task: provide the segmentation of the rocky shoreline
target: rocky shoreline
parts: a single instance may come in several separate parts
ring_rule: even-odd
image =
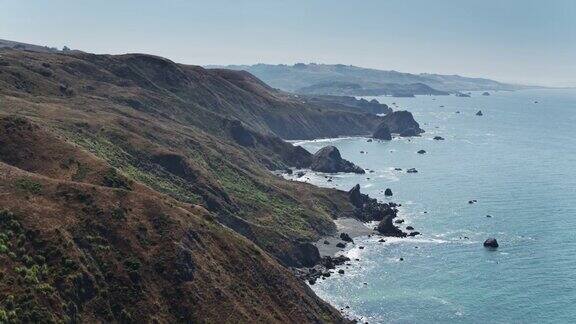
[[[317,256],[317,261],[312,267],[292,268],[293,273],[300,279],[311,285],[315,284],[318,280],[324,280],[336,273],[342,275],[346,273],[342,266],[350,266],[352,262],[361,261],[357,259],[353,260],[346,256],[341,254],[349,244],[354,244],[354,238],[364,236],[380,236],[379,242],[385,242],[385,237],[405,237],[418,235],[421,233],[414,231],[407,233],[401,230],[396,224],[403,223],[403,220],[397,219],[398,209],[401,205],[392,202],[383,203],[360,192],[360,186],[356,184],[348,193],[349,199],[355,207],[354,218],[343,218],[335,220],[337,227],[337,234],[320,238],[314,245],[317,250],[309,252]],[[371,228],[371,224],[377,224],[377,226]],[[365,247],[359,246],[360,250]]]

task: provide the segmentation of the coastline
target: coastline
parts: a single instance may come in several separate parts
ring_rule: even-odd
[[[334,257],[345,250],[336,246],[337,243],[342,242],[342,238],[338,237],[339,233],[346,233],[353,239],[360,237],[372,235],[380,235],[374,228],[377,224],[372,223],[374,222],[365,223],[355,218],[347,217],[333,220],[337,227],[337,232],[335,235],[323,236],[313,244],[318,248],[321,257],[329,256]],[[330,244],[325,244],[326,241]]]

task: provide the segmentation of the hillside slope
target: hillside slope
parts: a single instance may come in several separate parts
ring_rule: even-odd
[[[87,54],[80,52],[45,53],[3,50],[0,65],[6,73],[0,76],[0,84],[4,91],[24,92],[36,96],[44,96],[75,101],[81,98],[116,104],[159,117],[186,122],[214,134],[221,128],[219,121],[223,118],[239,121],[256,131],[267,134],[273,134],[286,139],[304,139],[342,135],[352,135],[367,134],[377,126],[372,114],[316,106],[305,103],[296,96],[272,89],[249,73],[226,70],[209,70],[196,66],[180,65],[163,58],[140,54],[132,54],[116,56]]]
[[[2,261],[0,287],[0,317],[1,321],[44,322],[213,322],[337,322],[342,321],[336,311],[316,298],[310,289],[266,253],[249,241],[219,224],[214,215],[201,206],[184,203],[160,194],[122,175],[105,162],[22,118],[6,117],[0,120],[0,257]]]
[[[298,63],[294,65],[272,65],[266,64],[244,65],[231,65],[224,68],[248,71],[273,87],[288,91],[297,92],[306,87],[317,88],[328,82],[336,82],[354,84],[362,91],[355,92],[350,89],[345,93],[330,93],[334,94],[363,95],[367,89],[382,89],[392,93],[402,85],[423,84],[437,91],[453,92],[464,91],[511,90],[522,88],[522,86],[507,84],[484,78],[471,78],[454,75],[424,74],[414,74],[357,67],[352,65],[309,64]],[[378,94],[387,94],[382,91]]]
[[[296,134],[323,134],[327,131],[313,123],[316,118],[332,116],[343,125],[369,131],[375,116],[294,101],[296,97],[273,91],[246,73],[204,70],[145,55],[104,56],[81,53],[42,53],[0,49],[0,209],[5,209],[2,242],[3,274],[0,315],[32,321],[41,317],[57,321],[75,318],[82,321],[135,321],[156,319],[161,322],[190,321],[288,322],[339,322],[343,319],[285,268],[310,265],[309,242],[336,231],[333,218],[354,215],[355,209],[346,192],[319,188],[307,184],[287,181],[272,174],[269,170],[310,164],[311,153],[285,142],[275,135],[279,128],[269,121],[276,118]]]

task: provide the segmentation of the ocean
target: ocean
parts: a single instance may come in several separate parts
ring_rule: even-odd
[[[363,192],[382,201],[401,203],[400,218],[423,234],[414,238],[388,239],[386,243],[379,243],[377,237],[360,237],[344,253],[360,260],[345,269],[345,275],[336,274],[311,286],[319,296],[347,314],[371,323],[567,323],[576,321],[576,170],[576,90],[523,90],[512,92],[492,92],[489,97],[474,92],[470,98],[450,96],[420,96],[413,98],[372,97],[398,110],[410,110],[426,132],[419,138],[397,138],[388,142],[367,142],[367,138],[345,138],[296,142],[313,153],[325,145],[336,145],[344,158],[374,172],[363,175],[337,174],[330,183],[320,174],[308,173],[310,183],[347,190],[359,183]],[[488,237],[495,237],[501,246],[495,250],[485,249],[482,244]],[[392,188],[394,196],[387,199],[382,192],[387,188]],[[407,168],[416,168],[419,173],[406,173]],[[443,141],[432,140],[436,135],[444,137]],[[481,109],[484,116],[474,115]],[[422,148],[427,154],[417,154]]]

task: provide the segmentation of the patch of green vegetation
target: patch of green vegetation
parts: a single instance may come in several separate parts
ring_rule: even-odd
[[[192,192],[188,186],[184,183],[175,179],[168,175],[159,175],[136,167],[132,165],[128,165],[121,170],[129,177],[134,180],[143,183],[157,191],[168,195],[184,202],[196,204],[201,202],[202,198],[198,195]]]
[[[115,188],[119,189],[132,190],[130,184],[126,178],[117,172],[115,168],[110,168],[106,173],[104,176],[104,185],[108,187]]]
[[[309,217],[304,209],[297,202],[290,199],[270,190],[266,187],[257,184],[246,176],[223,163],[218,166],[218,172],[216,173],[223,188],[234,196],[241,204],[255,212],[255,213],[246,213],[245,216],[251,220],[260,224],[277,228],[281,232],[290,236],[305,237],[312,237],[311,227],[308,221]]]
[[[20,223],[13,213],[3,210],[0,214],[0,244],[10,257],[10,261],[5,264],[6,271],[2,271],[0,283],[0,323],[56,322],[62,320],[46,307],[45,301],[38,297],[35,293],[41,294],[51,299],[55,289],[51,284],[49,278],[54,275],[56,269],[49,269],[45,262],[46,258],[35,250],[33,242],[39,243],[36,237],[28,239],[24,233],[30,233]],[[13,295],[6,293],[12,289],[16,289],[17,293]]]
[[[79,132],[66,132],[67,136],[73,141],[106,161],[116,168],[130,179],[144,184],[159,192],[169,195],[181,201],[189,203],[199,203],[202,201],[201,197],[190,190],[189,186],[182,182],[177,180],[166,174],[159,174],[151,168],[146,166],[145,162],[133,156],[121,148],[102,136],[97,135],[95,136],[85,133]]]
[[[21,178],[17,180],[16,181],[16,185],[19,189],[28,193],[34,194],[38,194],[41,193],[42,189],[42,184],[32,179],[28,178]]]

